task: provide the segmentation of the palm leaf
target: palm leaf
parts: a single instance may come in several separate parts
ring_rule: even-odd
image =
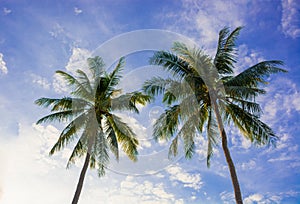
[[[248,139],[255,144],[260,145],[267,145],[271,144],[275,145],[275,143],[278,138],[270,127],[261,121],[260,121],[258,117],[244,110],[238,106],[232,103],[230,103],[226,105],[226,114],[229,114],[230,117],[233,122],[239,129],[243,134]]]
[[[82,83],[75,78],[69,74],[63,71],[58,70],[58,71],[55,72],[60,75],[65,79],[69,86],[73,87],[74,89],[75,90],[70,93],[73,95],[81,97],[85,99],[88,99],[89,101],[93,101],[94,99],[93,95],[90,93],[88,91],[83,85]]]
[[[62,111],[51,114],[48,115],[38,120],[36,124],[39,124],[45,122],[51,122],[56,121],[60,122],[68,120],[85,111],[84,109],[80,109],[78,110],[70,110]]]
[[[168,140],[169,139],[177,132],[180,118],[180,107],[179,105],[175,105],[171,107],[167,109],[166,109],[164,113],[160,115],[160,117],[156,120],[154,125],[153,128],[153,135],[155,140],[162,139]]]
[[[210,167],[210,161],[213,155],[213,150],[216,145],[217,147],[219,135],[219,133],[216,118],[213,116],[215,116],[211,108],[208,113],[207,131],[207,139],[208,143],[207,156],[207,167]]]
[[[233,73],[233,65],[236,61],[236,55],[235,42],[238,35],[242,27],[239,27],[229,34],[229,29],[227,28],[222,29],[219,34],[219,38],[217,52],[214,60],[214,64],[220,74],[229,74]]]
[[[105,131],[107,135],[107,142],[110,148],[110,149],[115,156],[115,157],[118,162],[119,158],[119,150],[117,137],[112,127],[108,121],[107,119],[105,122],[106,126],[106,130]]]
[[[178,76],[183,77],[191,72],[191,71],[188,66],[188,63],[183,60],[176,55],[170,52],[162,51],[156,51],[153,56],[150,58],[149,63],[153,65],[158,65],[162,66],[167,70],[171,72],[175,75]]]
[[[86,148],[85,149],[82,143],[82,141],[80,138],[77,143],[73,149],[73,150],[68,160],[67,167],[68,168],[70,168],[71,165],[75,163],[76,159],[82,157],[86,152],[87,151]]]
[[[105,70],[104,71],[105,64],[102,58],[98,56],[92,58],[88,58],[87,60],[88,64],[90,70],[91,70],[93,74],[93,78],[96,79],[100,77],[104,72]]]
[[[123,150],[131,160],[136,161],[137,161],[137,157],[138,151],[137,152],[138,141],[136,138],[136,136],[130,127],[125,123],[117,116],[112,114],[107,114],[106,117],[109,123],[117,137],[118,142],[121,143],[122,148]]]
[[[94,150],[96,154],[95,155],[97,161],[98,167],[98,175],[100,176],[104,176],[105,174],[105,169],[109,160],[108,149],[107,142],[104,134],[102,130],[99,131],[94,144]]]
[[[149,95],[143,94],[140,92],[131,92],[133,93],[128,93],[112,99],[111,102],[112,103],[111,108],[113,111],[116,110],[129,110],[139,113],[139,111],[136,105],[138,104],[143,105],[150,101],[151,97]]]
[[[252,87],[242,86],[226,86],[228,85],[224,86],[226,94],[227,95],[231,98],[241,99],[250,100],[254,100],[256,96],[263,94],[267,93],[266,92],[264,89]]]
[[[94,94],[93,91],[93,87],[92,89],[91,83],[86,73],[79,69],[77,70],[76,71],[78,75],[77,77],[78,79],[81,83],[84,88],[92,95]]]
[[[75,119],[67,125],[61,133],[58,140],[52,148],[49,154],[52,155],[56,152],[59,151],[75,139],[73,136],[80,130],[85,126],[86,116],[85,114],[81,114]]]
[[[271,60],[273,61],[264,61],[257,64],[247,69],[241,73],[231,79],[224,84],[226,86],[240,86],[256,88],[260,84],[267,84],[267,81],[264,79],[271,74],[281,72],[287,72],[287,71],[276,66],[280,65],[284,65],[282,61]]]

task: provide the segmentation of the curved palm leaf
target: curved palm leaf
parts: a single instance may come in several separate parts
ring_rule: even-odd
[[[81,82],[76,79],[76,78],[69,74],[63,71],[59,70],[55,72],[63,77],[68,84],[69,86],[74,88],[74,91],[71,92],[72,95],[84,98],[89,100],[90,101],[94,101],[94,98],[91,92],[90,94],[88,91]]]
[[[156,96],[162,93],[164,101],[168,106],[154,124],[154,128],[153,135],[155,139],[169,139],[174,136],[169,149],[169,156],[177,156],[178,138],[182,137],[184,141],[185,155],[189,159],[193,154],[195,145],[194,140],[197,135],[202,132],[204,123],[207,124],[206,132],[208,144],[207,151],[207,166],[209,167],[214,147],[221,141],[226,160],[229,167],[235,193],[236,203],[242,203],[242,198],[234,165],[227,144],[227,136],[224,127],[224,122],[231,123],[238,127],[245,137],[255,144],[260,145],[270,144],[275,142],[277,138],[271,128],[261,121],[259,118],[262,111],[258,103],[255,102],[255,97],[266,92],[260,85],[267,84],[266,77],[273,73],[286,72],[285,70],[278,67],[284,63],[274,60],[261,62],[247,69],[236,76],[232,76],[237,57],[236,40],[242,27],[238,27],[231,33],[227,27],[220,31],[218,45],[216,54],[213,60],[201,50],[194,47],[192,49],[183,43],[175,42],[172,49],[174,53],[167,51],[157,51],[150,59],[150,63],[161,66],[166,70],[173,74],[176,79],[181,79],[177,83],[187,83],[196,100],[190,101],[192,95],[189,91],[182,89],[180,85],[174,85],[172,79],[165,80],[157,77],[146,81],[143,88],[144,92]],[[188,112],[188,105],[197,107]]]
[[[138,151],[137,152],[138,141],[136,138],[136,136],[130,127],[125,123],[117,116],[112,114],[107,114],[106,117],[108,121],[110,126],[111,126],[117,137],[118,142],[121,144],[123,150],[132,161],[137,161],[137,157]]]
[[[257,64],[247,69],[223,84],[226,86],[240,86],[256,88],[258,85],[263,84],[267,84],[267,82],[265,79],[265,77],[275,73],[282,72],[287,72],[287,71],[283,69],[278,67],[278,65],[283,65],[282,61],[273,60],[271,61],[264,61]]]

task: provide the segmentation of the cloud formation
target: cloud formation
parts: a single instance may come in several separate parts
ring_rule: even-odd
[[[166,170],[170,175],[170,180],[174,182],[178,182],[183,183],[183,186],[186,187],[193,188],[194,190],[198,190],[202,187],[203,183],[201,177],[199,173],[191,174],[186,172],[179,166],[169,166]],[[176,186],[176,183],[175,184]]]
[[[3,74],[7,74],[8,73],[8,69],[7,68],[6,63],[3,58],[3,54],[1,52],[0,55],[0,73]]]
[[[11,13],[12,11],[12,10],[5,7],[4,9],[3,7],[3,11],[4,15],[7,15]]]
[[[75,15],[78,15],[82,13],[83,11],[80,9],[76,7],[74,9]]]
[[[282,0],[282,12],[281,25],[283,33],[288,36],[292,38],[295,38],[300,37],[300,5],[298,0]]]
[[[51,85],[45,77],[42,77],[38,75],[32,73],[31,75],[30,73],[30,75],[32,79],[32,83],[37,85],[43,88],[44,89],[48,90],[50,89],[50,85]]]

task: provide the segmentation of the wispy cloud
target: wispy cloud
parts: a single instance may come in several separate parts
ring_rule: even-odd
[[[170,175],[170,180],[174,182],[175,186],[177,181],[178,182],[183,183],[178,185],[182,185],[185,187],[193,188],[194,190],[198,190],[202,187],[203,183],[203,182],[199,173],[191,173],[185,172],[180,166],[176,166],[172,165],[174,166],[169,166],[166,170]]]
[[[73,48],[72,51],[72,55],[71,55],[67,64],[65,68],[66,68],[66,70],[72,73],[76,73],[76,70],[79,69],[83,70],[84,71],[89,72],[87,65],[87,58],[91,57],[91,53],[89,50],[81,48]]]
[[[0,73],[5,74],[9,73],[8,72],[8,69],[7,68],[6,63],[3,58],[3,54],[1,52],[0,55]]]
[[[76,7],[74,9],[75,15],[78,15],[82,13],[83,11],[80,9]]]
[[[247,5],[247,1],[227,1],[219,0],[211,1],[207,0],[201,1],[185,0],[181,0],[182,8],[180,11],[172,11],[163,17],[166,21],[166,27],[171,30],[179,32],[195,38],[195,39],[200,40],[201,44],[205,46],[206,49],[210,49],[215,47],[218,35],[219,30],[225,26],[234,27],[241,26],[245,24],[244,18],[245,14],[245,10]],[[169,21],[173,24],[168,23]]]
[[[32,73],[31,75],[30,73],[30,75],[32,79],[32,83],[37,85],[47,90],[49,90],[51,85],[45,77],[42,77],[38,75]]]
[[[296,38],[300,36],[300,5],[298,0],[282,0],[282,12],[281,25],[283,33],[288,36],[294,38]]]
[[[300,114],[300,96],[299,89],[296,83],[286,78],[281,77],[273,80],[271,84],[266,88],[268,94],[258,99],[262,104],[262,106],[264,113],[262,116],[262,119],[272,125],[276,123],[283,125],[283,122],[287,122],[287,117],[291,117],[296,114]],[[263,103],[264,101],[268,101],[268,103]],[[281,85],[284,84],[284,86]]]
[[[7,15],[11,13],[12,11],[12,10],[5,7],[4,9],[3,7],[3,11],[4,15]]]
[[[66,71],[71,74],[76,75],[76,70],[78,69],[82,70],[88,74],[89,76],[90,71],[88,70],[87,63],[87,58],[91,56],[91,52],[86,49],[78,48],[73,48],[72,51],[72,53],[70,57],[66,66],[65,65],[66,70],[62,70],[62,71]],[[69,91],[69,89],[65,81],[60,75],[56,74],[54,74],[53,80],[52,84],[55,91],[55,92],[60,93],[65,93]]]

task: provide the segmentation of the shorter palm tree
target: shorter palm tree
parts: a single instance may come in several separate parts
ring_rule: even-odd
[[[145,105],[150,99],[150,97],[139,92],[134,92],[120,95],[121,91],[117,86],[121,78],[121,72],[124,65],[124,58],[121,58],[111,73],[107,73],[104,69],[105,65],[101,57],[88,58],[88,64],[91,77],[86,73],[78,68],[76,77],[62,71],[55,72],[62,77],[73,90],[70,97],[65,97],[57,99],[49,98],[41,98],[35,101],[37,105],[45,107],[51,107],[51,114],[44,117],[38,120],[37,124],[54,121],[63,122],[70,120],[69,124],[64,128],[50,152],[51,155],[60,150],[75,140],[78,140],[69,159],[67,164],[67,168],[78,159],[85,155],[85,159],[84,163],[73,199],[72,204],[78,203],[86,172],[88,168],[97,168],[99,177],[105,175],[105,168],[109,161],[109,148],[114,155],[116,159],[119,160],[119,145],[131,160],[137,161],[137,152],[138,141],[135,134],[129,126],[121,120],[121,118],[113,113],[113,111],[128,110],[138,113],[137,104]]]
[[[213,59],[207,55],[202,50],[195,48],[190,48],[183,43],[175,42],[172,51],[157,51],[150,60],[151,64],[162,66],[164,69],[172,73],[175,77],[165,79],[160,77],[156,77],[149,80],[144,83],[144,91],[153,96],[163,94],[163,101],[168,107],[165,111],[158,119],[154,125],[154,130],[153,134],[156,139],[170,139],[173,137],[169,150],[169,156],[175,156],[178,152],[177,150],[179,137],[183,139],[185,156],[191,158],[195,149],[195,137],[204,131],[206,125],[207,146],[207,166],[209,166],[214,147],[221,141],[223,150],[230,173],[235,194],[236,203],[242,203],[242,196],[234,164],[227,143],[227,136],[224,126],[227,124],[233,124],[239,129],[245,138],[256,144],[260,145],[273,144],[277,139],[277,137],[269,126],[260,120],[260,116],[262,111],[260,106],[254,99],[259,95],[267,92],[260,86],[267,83],[265,77],[271,74],[286,71],[277,66],[283,65],[281,61],[263,61],[245,70],[238,75],[234,75],[234,65],[236,61],[236,48],[235,41],[242,27],[238,27],[231,33],[228,28],[222,29],[219,34],[219,40],[216,55]]]

